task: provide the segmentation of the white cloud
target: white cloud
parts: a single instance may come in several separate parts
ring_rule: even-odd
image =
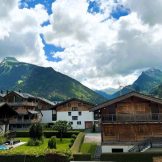
[[[143,0],[135,4],[133,0],[131,2],[127,1],[124,4],[130,7],[131,12],[128,16],[122,17],[118,20],[109,19],[106,21],[101,21],[108,17],[109,17],[112,10],[117,4],[112,1],[99,0],[99,3],[104,13],[92,14],[88,13],[87,10],[88,5],[86,1],[80,0],[75,1],[71,0],[57,0],[53,5],[53,14],[51,17],[51,26],[45,27],[45,37],[48,42],[65,48],[64,52],[57,53],[56,55],[62,58],[61,62],[52,64],[56,69],[65,73],[81,81],[93,89],[99,87],[105,88],[110,85],[112,86],[116,86],[114,79],[122,81],[122,78],[130,83],[138,76],[134,74],[134,71],[149,67],[161,67],[160,61],[162,57],[161,53],[162,49],[162,45],[161,41],[162,37],[162,27],[159,20],[157,21],[154,14],[152,16],[152,20],[148,23],[147,17],[151,16],[151,12],[147,11],[147,7],[144,9],[148,12],[142,12],[143,10],[137,9],[147,0]],[[151,6],[153,2],[147,1],[147,6]],[[160,5],[154,5],[154,7],[162,8]],[[154,20],[154,25],[150,27],[150,25]]]
[[[147,24],[148,23],[149,25],[162,24],[161,12],[162,10],[162,1],[160,0],[139,0],[138,2],[134,0],[123,0],[125,1],[125,5],[127,5],[130,9],[131,7],[132,12],[136,12],[141,19]]]
[[[130,8],[131,13],[127,16],[122,17],[118,20],[111,18],[110,13],[118,4],[113,2],[115,0],[97,0],[103,13],[98,13],[92,14],[87,12],[89,3],[85,0],[56,0],[52,6],[53,13],[48,17],[46,10],[44,9],[42,5],[38,5],[33,9],[18,9],[18,2],[13,0],[11,4],[6,0],[5,2],[0,0],[3,5],[0,8],[0,49],[1,53],[0,58],[9,55],[13,55],[20,59],[20,60],[45,66],[52,66],[57,70],[70,76],[80,81],[91,88],[98,89],[103,89],[110,86],[115,87],[118,85],[118,80],[124,84],[129,84],[138,77],[140,70],[150,67],[154,67],[161,68],[162,52],[162,21],[161,17],[162,4],[161,0],[141,0],[137,2],[133,0],[120,0],[119,2]],[[39,35],[40,33],[44,33],[45,39],[47,42],[66,49],[62,52],[55,53],[55,55],[63,59],[59,62],[48,62],[44,54],[42,42]],[[49,18],[50,20],[50,25],[43,27],[39,25]],[[4,12],[1,12],[3,8]]]
[[[26,61],[32,63],[41,64],[45,59],[43,48],[43,44],[42,44],[40,36],[41,28],[40,24],[41,24],[46,20],[48,19],[48,15],[46,11],[42,5],[38,5],[33,9],[20,9],[18,8],[18,4],[19,2],[15,0],[6,0],[1,2],[0,10],[0,25],[1,23],[0,30],[0,57],[1,61],[5,56],[12,56],[16,57],[22,61]]]

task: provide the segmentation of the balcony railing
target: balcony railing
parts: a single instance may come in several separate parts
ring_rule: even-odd
[[[34,107],[38,106],[38,103],[32,102],[22,101],[24,102],[8,102],[9,105],[14,106],[30,106]]]
[[[39,119],[35,118],[37,119],[25,120],[21,120],[13,119],[8,122],[11,124],[29,124],[38,123],[39,121]]]
[[[103,115],[102,118],[102,122],[105,123],[123,122],[162,122],[162,113],[144,113],[146,114],[142,113],[144,114],[111,114]]]

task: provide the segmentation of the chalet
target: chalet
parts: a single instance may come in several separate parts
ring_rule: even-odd
[[[101,130],[102,148],[102,152],[127,152],[131,150],[136,144],[143,141],[147,139],[151,139],[152,137],[157,138],[162,137],[162,99],[161,99],[135,92],[132,92],[127,94],[98,105],[91,110],[94,111],[100,111],[101,115]]]
[[[10,127],[11,129],[15,129],[19,128],[20,129],[24,128],[28,128],[31,124],[40,122],[42,120],[42,116],[41,112],[38,108],[38,103],[35,97],[27,93],[23,93],[15,91],[12,91],[4,96],[4,100],[13,110],[17,112],[17,116],[16,116],[10,120]]]
[[[4,103],[0,103],[0,135],[6,132],[9,128],[9,123],[10,119],[15,118],[13,117],[17,116],[17,112],[12,109],[8,104]]]
[[[52,109],[55,104],[55,103],[48,100],[44,98],[38,97],[37,96],[38,108],[40,111],[41,109],[42,117],[41,123],[52,123],[54,119],[53,118],[54,115],[52,114],[56,114],[56,112],[52,110]]]
[[[94,108],[94,104],[78,99],[74,98],[73,98],[71,99],[70,99],[55,105],[53,108],[53,120],[65,120],[72,123],[71,124],[73,129],[91,129],[93,127],[94,117],[94,113],[90,111],[93,106]]]

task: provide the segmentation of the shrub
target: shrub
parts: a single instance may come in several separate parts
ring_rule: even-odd
[[[69,146],[69,148],[71,148],[73,144],[74,143],[70,143]]]
[[[49,162],[53,162],[51,161],[55,162],[53,161],[60,162],[70,162],[68,161],[72,160],[71,152],[69,150],[67,151],[68,150],[64,151],[60,152],[61,151],[53,150],[47,150],[46,153],[46,157],[45,155],[46,160],[44,161]]]
[[[43,133],[43,129],[41,125],[42,124],[37,123],[39,124],[33,124],[30,129],[29,132],[29,134],[30,138],[35,139],[42,140]]]
[[[74,142],[73,146],[71,148],[72,153],[76,153],[80,152],[81,146],[84,140],[85,134],[82,132],[80,132]]]
[[[5,142],[6,138],[4,136],[0,136],[0,144],[3,144]]]
[[[72,138],[70,141],[72,144],[74,143],[75,139]]]
[[[56,149],[56,137],[54,135],[53,138],[52,136],[50,140],[49,138],[48,144],[48,148],[52,149]]]
[[[72,134],[71,137],[71,138],[76,139],[77,135],[76,134]]]
[[[44,131],[43,133],[46,138],[51,138],[53,136],[57,136],[55,137],[59,138],[59,134],[58,131]],[[71,138],[72,134],[75,134],[76,136],[81,132],[79,131],[69,131],[63,134],[63,138]],[[29,134],[29,132],[27,131],[17,131],[16,133],[16,137],[30,137]]]
[[[42,140],[34,139],[29,139],[28,143],[26,144],[29,146],[39,146],[44,142]]]
[[[91,161],[91,154],[89,153],[87,154],[73,154],[73,160],[76,161]]]

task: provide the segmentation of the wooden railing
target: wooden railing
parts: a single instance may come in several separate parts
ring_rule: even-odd
[[[38,106],[38,103],[34,102],[31,102],[24,101],[20,102],[8,102],[9,105],[14,106],[33,106],[31,107],[35,106],[34,107]]]
[[[145,113],[141,114],[107,114],[102,116],[102,123],[107,123],[122,122],[162,122],[162,113]]]

